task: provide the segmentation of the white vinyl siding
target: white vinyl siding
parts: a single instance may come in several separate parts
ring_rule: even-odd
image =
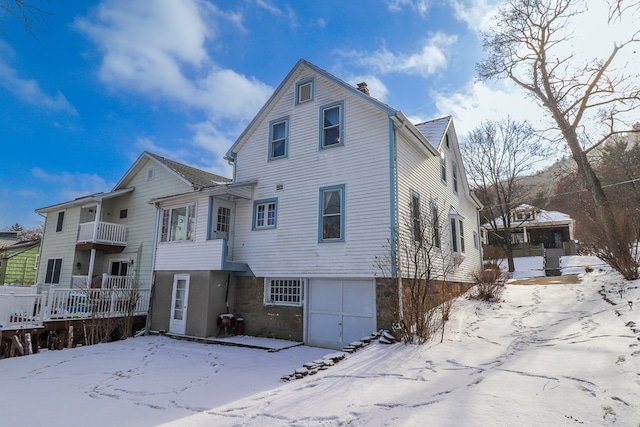
[[[260,178],[251,200],[238,200],[236,206],[236,227],[233,260],[247,263],[257,277],[321,277],[328,275],[335,277],[368,277],[381,272],[374,264],[374,256],[382,256],[390,235],[389,119],[387,114],[355,94],[349,93],[318,74],[314,77],[314,100],[295,106],[295,82],[285,91],[262,122],[254,129],[240,148],[237,156],[236,181]],[[322,244],[318,242],[318,220],[319,188],[343,185],[348,190],[345,217],[345,242],[340,244]],[[338,101],[344,102],[344,120],[342,132],[348,143],[336,149],[318,150],[320,107]],[[287,161],[268,162],[264,155],[264,141],[268,139],[269,122],[280,117],[289,117],[289,152]],[[278,201],[277,212],[277,228],[269,232],[252,232],[254,202],[277,197]],[[314,74],[294,76],[294,82],[312,78]],[[284,190],[276,192],[276,184],[283,184]],[[373,206],[379,215],[371,215]],[[367,158],[366,162],[357,160]]]
[[[398,141],[398,195],[399,225],[402,235],[410,239],[412,231],[405,227],[402,218],[411,218],[410,203],[411,190],[420,192],[423,205],[429,200],[437,206],[440,219],[440,243],[443,251],[452,251],[451,223],[448,211],[452,207],[461,215],[457,218],[456,230],[462,229],[465,237],[468,230],[478,230],[477,211],[470,198],[465,192],[462,181],[461,171],[458,167],[458,190],[459,196],[454,193],[452,186],[433,185],[441,180],[442,164],[440,155],[432,156],[425,160],[426,154],[413,145]],[[481,266],[480,249],[465,247],[464,261],[449,274],[446,280],[459,281],[469,281],[469,273]],[[457,146],[455,138],[450,138],[450,149],[447,153],[451,159],[458,158],[456,154]],[[459,254],[461,244],[459,234],[456,242]],[[398,140],[402,139],[403,135],[399,134]]]
[[[213,238],[207,235],[207,224],[209,220],[210,208],[209,203],[213,203],[214,207],[218,206],[214,199],[202,194],[189,194],[181,201],[185,204],[196,204],[196,226],[193,240],[182,244],[157,244],[155,270],[160,271],[199,271],[222,270],[224,265],[225,255],[228,247],[229,256],[231,256],[233,244],[225,238]],[[228,236],[233,235],[235,221],[233,215],[230,219]]]

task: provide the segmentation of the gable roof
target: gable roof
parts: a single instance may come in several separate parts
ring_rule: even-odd
[[[234,160],[236,153],[256,124],[262,120],[264,116],[268,113],[277,100],[282,97],[284,88],[293,84],[292,80],[301,68],[305,67],[322,76],[328,80],[357,96],[381,110],[396,120],[396,123],[400,123],[407,126],[421,144],[426,144],[425,147],[432,155],[437,155],[437,151],[432,150],[433,144],[421,140],[425,135],[415,130],[414,126],[404,115],[401,111],[397,110],[369,95],[364,93],[357,88],[315,65],[301,58],[290,71],[275,90],[271,96],[236,140],[224,157],[228,160]]]
[[[44,213],[68,208],[76,206],[83,206],[93,202],[101,202],[102,200],[118,196],[125,193],[133,191],[135,187],[128,187],[126,186],[135,175],[141,171],[147,160],[151,160],[167,170],[186,184],[196,189],[230,183],[231,179],[195,168],[163,157],[149,152],[145,151],[138,158],[116,185],[111,192],[101,192],[79,197],[73,200],[37,209],[36,213]]]
[[[444,117],[435,119],[417,124],[415,126],[427,139],[433,146],[434,148],[438,149],[442,141],[452,119],[452,116],[446,116]]]
[[[231,181],[230,179],[183,164],[149,152],[144,151],[116,185],[113,190],[121,189],[139,172],[145,164],[147,160],[151,160],[159,165],[181,180],[186,184],[194,188],[206,187],[220,183],[226,183]]]

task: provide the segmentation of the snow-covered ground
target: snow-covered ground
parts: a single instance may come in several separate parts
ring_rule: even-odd
[[[395,426],[573,426],[640,426],[640,281],[625,282],[609,271],[597,271],[585,275],[580,284],[545,286],[508,285],[501,303],[489,304],[462,298],[457,302],[443,342],[432,342],[423,346],[373,343],[326,370],[295,381],[283,382],[279,377],[335,351],[302,346],[274,352],[173,340],[166,337],[143,337],[77,349],[45,352],[31,356],[0,360],[1,425],[130,426],[291,426],[384,425]]]

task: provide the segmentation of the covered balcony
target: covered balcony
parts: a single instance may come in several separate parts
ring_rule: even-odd
[[[126,237],[127,228],[125,225],[100,221],[80,223],[80,225],[76,247],[77,250],[86,250],[95,249],[108,252],[120,252],[127,246]]]

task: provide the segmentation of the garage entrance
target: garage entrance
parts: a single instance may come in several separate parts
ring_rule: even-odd
[[[338,349],[351,342],[359,340],[376,331],[375,302],[375,282],[371,280],[310,279],[308,287],[307,336],[307,345]]]

